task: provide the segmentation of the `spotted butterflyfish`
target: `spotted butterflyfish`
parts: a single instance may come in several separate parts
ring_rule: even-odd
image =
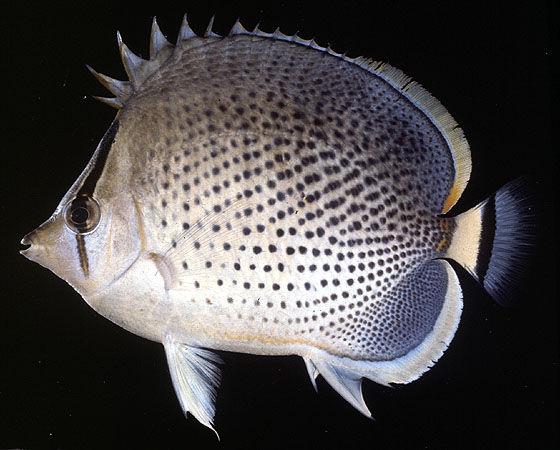
[[[24,237],[22,254],[68,282],[95,311],[132,333],[163,344],[173,384],[182,409],[213,430],[216,395],[220,380],[218,350],[261,355],[298,355],[303,359],[313,387],[319,374],[360,413],[371,416],[362,396],[362,378],[386,385],[411,382],[430,368],[445,352],[459,325],[464,297],[456,271],[465,268],[498,303],[508,303],[517,275],[525,269],[527,249],[531,247],[531,208],[521,182],[513,181],[470,210],[457,214],[448,213],[462,195],[471,175],[471,154],[464,133],[445,108],[419,84],[389,64],[348,57],[300,37],[245,29],[237,20],[228,36],[217,36],[210,25],[201,37],[192,31],[185,16],[175,46],[166,39],[153,19],[148,60],[134,55],[117,34],[120,54],[128,79],[122,82],[89,69],[115,97],[99,99],[119,110],[88,164],[48,220]]]

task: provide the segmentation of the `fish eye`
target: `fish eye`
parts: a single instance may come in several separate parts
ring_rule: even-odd
[[[98,224],[99,224],[101,213],[99,205],[96,200],[88,196],[82,196],[84,197],[79,197],[69,202],[64,209],[64,217],[65,223],[71,231],[80,234],[86,234],[94,231]]]

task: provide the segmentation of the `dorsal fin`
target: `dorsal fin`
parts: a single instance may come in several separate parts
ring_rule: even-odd
[[[171,44],[165,37],[158,25],[155,16],[152,22],[150,41],[150,59],[146,60],[133,53],[124,43],[119,32],[117,32],[117,39],[123,65],[128,76],[129,81],[120,81],[99,73],[87,66],[92,73],[116,98],[94,97],[118,109],[123,107],[145,80],[161,67],[172,54],[174,49],[185,49],[202,45],[207,42],[223,38],[211,30],[215,17],[211,18],[203,36],[197,35],[190,26],[185,13],[182,22],[175,45]],[[252,31],[247,30],[237,18],[228,36],[232,37],[242,35],[257,36],[265,38],[281,40],[313,48],[357,64],[371,71],[372,69],[362,62],[367,60],[363,58],[349,58],[332,50],[330,44],[326,47],[319,46],[314,39],[303,39],[298,34],[288,35],[281,32],[278,27],[272,34],[261,30],[258,23]]]
[[[471,171],[471,162],[469,146],[462,130],[441,103],[419,84],[399,70],[385,63],[373,61],[365,57],[350,58],[343,54],[333,51],[330,46],[324,47],[317,44],[314,39],[307,40],[300,37],[297,32],[293,35],[282,34],[278,28],[271,34],[259,29],[258,25],[250,32],[237,19],[227,37],[231,38],[246,35],[286,41],[316,49],[357,65],[381,77],[408,98],[429,117],[445,138],[451,151],[455,169],[455,177],[443,206],[441,213],[447,213],[457,201],[467,185]],[[189,26],[186,14],[183,19],[175,46],[168,42],[159,28],[155,18],[153,19],[150,43],[150,60],[145,60],[135,55],[123,42],[119,33],[117,35],[121,56],[129,81],[118,81],[89,69],[99,81],[117,97],[115,99],[95,97],[102,101],[117,108],[122,108],[146,79],[159,69],[172,54],[174,49],[186,49],[199,46],[223,38],[212,31],[214,16],[210,21],[203,36],[198,36]]]

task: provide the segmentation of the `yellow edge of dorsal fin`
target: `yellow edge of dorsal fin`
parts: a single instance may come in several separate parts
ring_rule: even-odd
[[[443,206],[441,213],[446,213],[454,206],[464,191],[469,181],[472,167],[470,148],[463,131],[455,120],[443,105],[428,91],[420,84],[414,81],[400,70],[386,63],[371,62],[364,58],[358,58],[355,62],[380,76],[404,94],[419,108],[424,111],[441,132],[448,143],[451,150],[455,168],[455,178]]]

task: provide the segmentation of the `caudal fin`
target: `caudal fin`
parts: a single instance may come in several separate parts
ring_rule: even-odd
[[[450,245],[445,256],[454,259],[469,271],[498,303],[504,305],[510,304],[528,266],[533,252],[536,232],[536,216],[534,208],[534,198],[527,188],[527,183],[521,178],[507,184],[483,202],[455,218],[456,225]]]

